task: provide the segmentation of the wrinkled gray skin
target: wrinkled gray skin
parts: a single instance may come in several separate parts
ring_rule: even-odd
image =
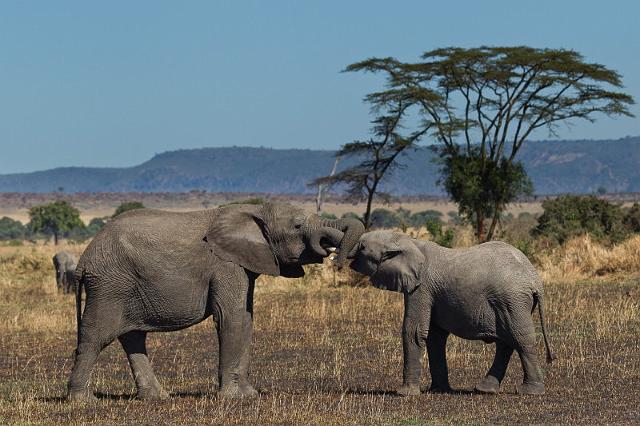
[[[255,279],[261,274],[290,277],[299,277],[305,275],[301,265],[322,262],[330,246],[342,249],[337,261],[342,263],[364,230],[358,220],[325,220],[289,205],[244,205],[240,204],[204,211],[177,213],[146,209],[134,210],[121,215],[109,222],[95,237],[80,258],[76,274],[79,283],[76,299],[78,311],[78,346],[69,384],[69,400],[93,400],[94,396],[87,385],[99,352],[117,338],[126,352],[137,387],[137,397],[141,399],[160,399],[168,396],[155,377],[147,356],[145,341],[147,332],[180,330],[200,322],[210,316],[214,318],[219,341],[219,394],[226,396],[253,396],[257,394],[248,379],[253,310],[253,294]],[[80,319],[80,297],[83,285],[86,291],[86,306]]]
[[[58,290],[64,293],[74,293],[76,289],[75,273],[76,267],[76,260],[72,253],[65,251],[60,251],[53,256],[53,262],[56,272],[56,282]]]
[[[544,386],[536,352],[535,329],[532,314],[537,304],[541,321],[548,362],[553,359],[544,328],[543,304],[543,289],[541,279],[525,255],[513,247],[503,242],[489,242],[465,249],[449,249],[428,241],[417,240],[400,233],[385,231],[375,231],[363,235],[357,247],[348,256],[353,259],[350,267],[356,271],[369,276],[373,285],[380,288],[404,293],[403,349],[403,384],[397,393],[401,395],[416,395],[420,393],[421,361],[426,346],[432,382],[431,391],[450,391],[445,348],[449,333],[462,338],[496,343],[496,352],[493,364],[486,375],[475,387],[478,392],[498,393],[513,351],[517,351],[524,371],[524,382],[518,392],[526,394],[544,394]]]

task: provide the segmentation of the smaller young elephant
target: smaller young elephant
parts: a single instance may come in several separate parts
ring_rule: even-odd
[[[65,293],[75,293],[76,287],[75,272],[77,263],[75,257],[70,253],[66,251],[60,251],[53,256],[53,263],[56,270],[56,282],[58,290],[62,290]]]
[[[525,255],[513,247],[503,242],[489,242],[465,249],[451,249],[442,247],[432,242],[413,239],[401,233],[386,231],[375,231],[362,235],[358,247],[350,255],[352,269],[369,277],[375,287],[404,293],[403,348],[403,385],[397,392],[401,395],[415,395],[420,393],[421,359],[426,345],[432,382],[430,391],[449,391],[449,386],[446,353],[446,340],[451,333],[462,338],[496,344],[496,352],[493,364],[484,378],[474,387],[478,391],[488,393],[498,392],[513,351],[518,351],[524,372],[524,382],[518,392],[525,394],[543,394],[545,389],[537,358],[535,330],[532,314],[537,304],[547,355],[547,362],[551,362],[553,358],[546,335],[543,310],[543,289],[541,279]]]

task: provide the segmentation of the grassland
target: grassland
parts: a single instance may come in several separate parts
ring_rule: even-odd
[[[135,391],[124,353],[117,343],[103,351],[91,381],[100,399],[96,405],[69,404],[63,398],[75,343],[74,297],[56,293],[51,260],[53,246],[0,247],[0,424],[367,424],[504,424],[521,423],[636,424],[640,423],[640,279],[636,271],[622,270],[606,275],[571,268],[571,253],[558,254],[552,265],[561,268],[546,275],[546,310],[551,342],[558,358],[546,371],[547,394],[539,397],[519,396],[515,392],[522,375],[517,356],[512,359],[500,396],[477,395],[469,391],[490,365],[494,346],[451,338],[448,349],[452,385],[457,391],[451,394],[424,394],[403,399],[392,394],[401,381],[401,328],[402,302],[400,295],[367,287],[354,287],[352,277],[342,274],[334,275],[330,267],[312,266],[304,279],[260,278],[256,290],[252,379],[261,393],[259,398],[247,400],[226,400],[217,398],[217,343],[211,319],[181,332],[151,334],[149,341],[151,360],[162,383],[172,395],[170,400],[152,404],[131,399]],[[634,256],[634,246],[629,246],[624,256]],[[67,246],[78,254],[83,246]],[[430,379],[425,371],[423,386],[427,387]]]
[[[289,202],[294,203],[310,213],[316,211],[315,196],[299,195],[212,193],[196,191],[189,193],[106,193],[90,194],[86,193],[68,194],[55,193],[33,194],[0,193],[0,217],[7,216],[26,224],[29,220],[28,211],[30,207],[61,199],[66,200],[79,209],[82,220],[86,223],[96,217],[111,216],[119,205],[125,201],[141,201],[147,207],[173,211],[187,211],[213,207],[230,202],[252,198],[262,198],[277,202]],[[431,197],[420,198],[412,197],[400,197],[390,204],[376,203],[373,208],[381,207],[393,210],[401,207],[412,212],[435,210],[445,214],[458,211],[456,205],[443,198]],[[323,205],[323,211],[340,217],[347,212],[362,214],[365,210],[365,204],[347,202],[339,197],[329,195]],[[510,205],[508,212],[518,216],[520,212],[538,213],[542,212],[541,203],[536,201]]]

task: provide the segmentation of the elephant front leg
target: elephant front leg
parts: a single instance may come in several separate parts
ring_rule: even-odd
[[[417,307],[413,303],[411,295],[405,295],[405,313],[403,323],[403,384],[397,391],[397,395],[407,396],[420,395],[420,382],[422,371],[422,360],[424,355],[425,343],[427,335],[427,326],[430,320],[430,309],[426,312],[415,312]]]
[[[243,312],[232,315],[217,324],[219,343],[219,394],[228,397],[237,397],[256,396],[258,393],[249,382],[248,377],[252,335],[252,320],[250,312]]]
[[[216,321],[219,343],[219,394],[228,397],[252,397],[259,394],[250,383],[248,379],[253,328],[253,297],[254,279],[250,277],[246,297],[242,297],[240,302],[231,304],[232,308],[226,310],[221,307]]]

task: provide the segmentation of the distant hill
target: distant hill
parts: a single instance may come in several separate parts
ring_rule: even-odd
[[[314,178],[330,173],[334,160],[334,151],[316,150],[228,147],[170,151],[155,156],[145,163],[129,168],[66,167],[37,172],[0,175],[0,192],[52,192],[61,187],[67,192],[185,192],[195,189],[213,192],[258,192],[288,194],[302,194],[315,192],[306,185]],[[519,155],[532,179],[536,194],[591,193],[601,187],[610,192],[640,192],[640,137],[629,137],[617,140],[536,141],[525,144]],[[423,147],[404,155],[401,160],[405,167],[398,169],[385,183],[382,190],[398,195],[442,195],[442,190],[437,186],[438,166],[432,162],[433,152]],[[354,160],[345,160],[340,163],[339,170],[351,164]]]

